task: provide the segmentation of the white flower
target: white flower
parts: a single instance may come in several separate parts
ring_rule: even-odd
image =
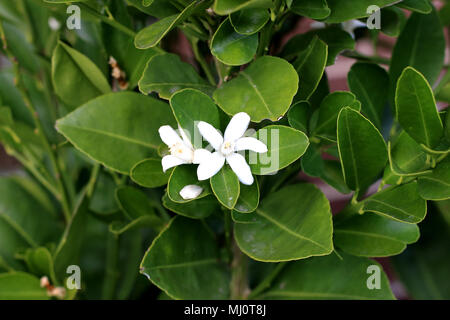
[[[48,24],[51,30],[56,31],[60,30],[61,24],[57,19],[53,17],[49,17],[48,22]]]
[[[202,192],[203,190],[203,188],[197,185],[188,185],[184,187],[183,187],[181,191],[179,193],[181,197],[185,200],[189,200],[197,198]]]
[[[178,134],[173,128],[168,125],[159,128],[159,133],[162,140],[169,148],[170,154],[163,157],[162,162],[163,171],[165,172],[167,169],[183,164],[189,164],[194,163],[199,164],[195,161],[196,153],[189,139],[186,135],[183,129],[179,126],[179,130],[181,137]],[[200,150],[200,154],[202,153]]]
[[[197,169],[197,176],[200,181],[208,179],[216,174],[223,166],[226,161],[242,183],[250,186],[254,181],[250,168],[245,159],[241,154],[237,153],[237,151],[249,150],[260,153],[268,152],[267,146],[263,143],[255,138],[243,136],[250,122],[250,117],[244,111],[233,116],[225,131],[224,137],[211,125],[202,121],[197,124],[198,128],[201,134],[212,146],[216,151],[212,153],[204,149],[200,149],[196,151],[197,160],[200,164]]]
[[[356,20],[351,20],[343,22],[342,25],[343,30],[349,33],[352,37],[353,38],[355,38],[354,30],[361,27],[366,27],[366,24],[360,21],[355,19]]]
[[[366,24],[356,19],[352,20],[346,21],[342,23],[342,29],[348,33],[353,37],[351,38],[355,38],[354,30],[361,27],[366,27]],[[310,24],[310,28],[313,29],[322,29],[326,27],[326,24],[322,22],[316,21],[315,21]]]

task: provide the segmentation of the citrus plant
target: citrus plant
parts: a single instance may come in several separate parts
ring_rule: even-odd
[[[445,108],[450,100],[450,73],[446,64],[444,26],[450,24],[450,2],[421,0],[106,0],[19,0],[0,2],[0,140],[7,153],[22,164],[20,172],[11,172],[0,177],[0,299],[137,299],[147,297],[165,299],[394,299],[386,272],[374,258],[395,257],[389,260],[412,298],[450,298],[448,253],[450,234],[450,114]],[[346,78],[349,91],[331,91],[326,73],[344,56],[353,63]],[[344,209],[335,211],[322,190],[328,185],[347,199]],[[378,55],[386,38],[396,44],[388,55]],[[366,41],[374,48],[369,56],[357,50],[357,44]],[[307,23],[312,28],[296,32],[298,23]]]

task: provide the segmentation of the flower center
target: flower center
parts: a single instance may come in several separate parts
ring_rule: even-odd
[[[221,147],[221,153],[225,156],[227,156],[233,153],[234,151],[234,143],[229,141],[227,141],[223,143]]]
[[[192,149],[185,145],[181,143],[177,143],[170,147],[170,154],[180,159],[191,163],[192,162],[194,157],[194,153]]]

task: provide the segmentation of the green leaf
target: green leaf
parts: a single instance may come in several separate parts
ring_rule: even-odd
[[[145,159],[135,165],[131,170],[130,176],[133,181],[138,184],[144,187],[149,188],[154,188],[166,185],[169,179],[172,170],[169,170],[164,173],[162,169],[161,159]]]
[[[136,219],[143,216],[154,216],[156,215],[150,200],[144,192],[136,188],[128,186],[123,186],[117,188],[115,192],[115,197],[117,202],[121,209],[130,221],[131,220]]]
[[[389,36],[394,37],[398,37],[400,34],[403,28],[406,23],[406,19],[405,14],[402,10],[394,6],[385,8],[381,12],[381,32]]]
[[[364,258],[355,257],[344,253],[339,253],[342,258],[341,260],[336,253],[325,257],[316,257],[309,259],[290,263],[280,274],[269,290],[256,298],[262,299],[307,300],[390,300],[395,298],[390,288],[389,281],[381,266],[375,261]],[[380,271],[380,290],[372,290],[368,289],[369,279],[371,275],[369,268],[374,266],[378,267]],[[332,287],[329,283],[333,283]]]
[[[396,94],[395,98],[397,115],[399,123],[408,134],[419,143],[431,148],[435,147],[439,142],[443,134],[443,125],[438,113],[433,93],[431,88],[423,75],[411,67],[407,67],[398,80]]]
[[[214,239],[205,227],[200,222],[180,217],[174,217],[168,226],[153,242],[143,259],[141,265],[141,272],[153,283],[165,292],[172,298],[177,299],[226,299],[229,295],[229,276],[224,265],[219,262],[219,249]]]
[[[270,17],[269,10],[261,8],[255,8],[253,9],[244,9],[236,12],[230,15],[230,21],[235,31],[240,34],[249,35],[253,34],[261,30],[268,21]]]
[[[196,170],[194,166],[186,165],[181,165],[176,167],[171,174],[167,188],[167,193],[170,199],[171,200],[177,203],[184,203],[189,202],[194,200],[194,199],[186,200],[181,197],[180,192],[185,186],[190,185],[197,185],[203,188],[203,192],[195,199],[200,199],[212,193],[209,185],[209,181],[198,181]]]
[[[104,172],[100,172],[97,179],[95,183],[95,187],[91,196],[89,204],[89,210],[102,216],[111,215],[119,211],[119,208],[115,199],[116,184],[113,178],[110,174]]]
[[[294,104],[290,109],[288,113],[288,121],[290,126],[294,128],[307,134],[308,132],[308,126],[311,110],[310,104],[306,101],[301,101]]]
[[[417,182],[411,182],[394,188],[381,191],[364,200],[363,211],[368,211],[376,213],[401,222],[414,223],[419,223],[424,219],[427,211],[426,201],[419,197]]]
[[[398,176],[413,176],[425,173],[429,166],[428,160],[428,156],[420,145],[404,131],[401,131],[399,135],[394,139],[390,141],[388,146],[390,167],[393,173]]]
[[[215,197],[211,195],[189,202],[185,203],[179,203],[171,201],[167,194],[162,199],[164,207],[177,214],[193,219],[203,219],[207,217],[216,212],[220,212],[220,206],[217,201]]]
[[[232,115],[243,111],[250,115],[253,122],[260,122],[265,119],[270,119],[274,121],[286,113],[298,88],[298,76],[294,68],[286,61],[282,59],[270,56],[264,56],[256,60],[245,70],[240,72],[238,77],[226,83],[214,92],[214,98],[217,103],[227,114]]]
[[[139,82],[139,88],[142,93],[148,94],[154,91],[158,93],[160,97],[168,100],[176,92],[182,89],[189,88],[195,88],[209,95],[213,92],[214,88],[198,75],[193,66],[180,60],[179,56],[172,54],[161,54],[150,59]]]
[[[301,52],[306,50],[311,40],[317,35],[321,40],[327,44],[328,48],[328,53],[327,66],[333,65],[339,53],[345,50],[353,50],[355,47],[355,41],[350,34],[338,27],[332,26],[324,29],[313,30],[303,34],[296,35],[289,40],[283,48],[282,55],[284,58],[290,60]]]
[[[306,151],[309,145],[308,137],[302,132],[286,126],[274,125],[270,125],[259,130],[255,133],[254,137],[263,142],[268,148],[268,153],[258,154],[250,151],[248,157],[249,161],[248,162],[253,173],[259,175],[267,175],[272,174],[286,167],[300,158]]]
[[[269,8],[272,6],[272,2],[269,0],[215,0],[213,8],[214,12],[220,15],[227,15],[232,13],[236,11],[248,8]]]
[[[69,223],[66,228],[56,249],[53,255],[53,258],[56,275],[60,278],[67,277],[66,268],[71,265],[79,265],[81,251],[84,239],[86,227],[88,219],[88,199],[86,196],[86,192],[83,191],[77,203]]]
[[[403,0],[401,3],[397,4],[398,7],[425,14],[430,14],[433,9],[429,1],[430,0]]]
[[[8,273],[4,273],[0,274],[0,300],[49,300],[46,289],[40,287],[40,282],[39,278],[27,273],[21,272],[12,272]]]
[[[239,179],[229,166],[224,165],[220,171],[210,179],[211,184],[211,188],[214,194],[219,201],[224,206],[229,209],[233,209],[235,206],[239,197],[240,190],[240,186]]]
[[[294,0],[290,9],[293,12],[299,15],[308,17],[312,19],[322,20],[326,18],[330,15],[331,11],[328,6],[326,0]]]
[[[61,231],[61,226],[57,219],[56,212],[53,204],[46,193],[36,184],[30,180],[16,177],[0,178],[0,221],[16,233],[31,247],[42,245],[55,240]]]
[[[141,49],[147,49],[156,46],[169,32],[180,24],[194,12],[199,4],[200,3],[196,1],[194,1],[185,8],[181,13],[172,15],[167,17],[163,18],[156,22],[139,31],[135,37],[135,44],[136,48]]]
[[[443,200],[450,199],[450,163],[449,159],[447,159],[440,163],[433,169],[432,173],[421,176],[418,179],[418,187],[420,196],[424,199],[429,200],[433,200],[438,201]]]
[[[12,72],[8,72],[3,68],[0,74],[0,96],[2,100],[3,106],[9,107],[15,120],[23,122],[29,125],[33,125],[34,123],[29,111],[24,103],[20,92],[14,82],[14,76]]]
[[[168,124],[173,126],[175,122],[167,104],[152,98],[130,92],[121,92],[102,96],[89,102],[63,118],[57,121],[56,127],[75,147],[93,159],[112,169],[127,175],[137,162],[147,158],[157,156],[157,151],[161,141],[157,133],[160,126]]]
[[[233,209],[240,213],[250,213],[256,210],[257,206],[258,207],[260,196],[258,181],[256,179],[253,184],[249,186],[242,184],[240,186],[240,190],[239,197],[236,204]]]
[[[341,222],[334,226],[334,242],[337,247],[352,255],[367,257],[385,257],[395,255],[400,253],[405,249],[407,245],[416,242],[419,238],[419,229],[416,224],[405,223],[386,218],[373,213],[365,213],[362,215],[357,215]]]
[[[220,61],[227,65],[237,66],[245,64],[251,61],[256,53],[258,46],[258,34],[253,34],[249,35],[237,33],[234,29],[229,19],[226,19],[219,27],[215,33],[211,41],[211,53]]]
[[[84,104],[95,97],[111,92],[109,84],[102,72],[91,60],[84,55],[60,41],[53,52],[52,61],[52,79],[55,92],[65,104],[73,107],[77,107]]]
[[[316,89],[320,81],[325,70],[328,54],[328,48],[326,44],[316,36],[311,41],[307,49],[300,53],[293,65],[299,75],[299,90],[295,99],[302,100],[307,100],[313,93]]]
[[[48,276],[53,284],[57,283],[56,282],[56,278],[55,274],[53,261],[52,256],[50,252],[47,248],[43,247],[37,247],[39,248],[28,249],[25,253],[25,260],[29,271],[37,276]]]
[[[356,1],[338,0],[327,0],[328,5],[331,10],[331,14],[329,16],[325,21],[327,23],[338,23],[353,19],[357,19],[367,17],[370,15],[367,11],[368,7],[372,5],[375,5],[381,8],[387,6],[394,4],[398,2],[398,0],[360,0]]]
[[[391,92],[394,93],[397,80],[403,71],[405,67],[410,66],[414,68],[424,75],[428,82],[432,84],[436,81],[441,71],[444,62],[445,50],[445,40],[442,26],[435,10],[433,12],[425,15],[417,13],[412,14],[399,37],[393,51],[390,68],[389,69],[392,89]]]
[[[172,96],[170,100],[170,105],[176,120],[181,127],[186,131],[194,148],[201,148],[202,146],[201,141],[196,141],[196,137],[202,137],[197,127],[198,121],[203,121],[208,123],[217,128],[220,128],[220,120],[219,111],[212,99],[205,94],[195,89],[184,89],[179,91]]]
[[[382,129],[382,120],[388,97],[389,83],[389,77],[386,71],[382,68],[375,64],[363,63],[355,63],[348,74],[348,82],[350,89],[361,103],[361,112],[366,115],[369,120],[373,122],[376,127],[380,130]]]
[[[336,137],[337,119],[340,112],[344,107],[350,107],[359,112],[361,108],[361,103],[358,101],[353,93],[345,91],[335,91],[324,98],[320,105],[320,107],[317,112],[317,120],[314,124],[312,130],[313,134],[332,141],[336,141]]]
[[[340,158],[346,183],[351,190],[363,190],[371,185],[383,170],[388,160],[387,148],[384,139],[374,125],[359,113],[348,107],[344,107],[339,114],[337,124],[337,139]]]
[[[286,187],[266,197],[255,212],[247,215],[252,215],[253,222],[249,223],[236,223],[234,228],[236,241],[241,250],[253,259],[266,262],[273,262],[303,259],[311,256],[324,255],[331,253],[333,249],[332,236],[332,228],[330,207],[328,201],[318,188],[310,184],[299,184]]]
[[[398,256],[393,257],[390,261],[392,262],[395,272],[399,279],[406,289],[409,297],[413,299],[434,300],[446,300],[450,299],[450,283],[445,280],[450,269],[450,260],[448,254],[448,243],[450,243],[450,237],[449,226],[441,216],[437,210],[433,210],[421,225],[421,238],[416,244],[409,246],[405,252]]]

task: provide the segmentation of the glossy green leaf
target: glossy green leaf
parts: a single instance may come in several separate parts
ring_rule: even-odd
[[[180,203],[174,202],[165,194],[162,200],[164,207],[177,214],[193,219],[203,219],[207,217],[216,212],[220,212],[220,206],[217,201],[215,197],[211,195],[185,203]]]
[[[328,48],[326,44],[316,36],[315,36],[306,50],[300,53],[293,65],[299,75],[299,90],[295,99],[302,100],[306,100],[310,97],[317,87],[325,70],[328,56]]]
[[[138,218],[142,216],[148,216],[155,215],[155,212],[152,203],[146,194],[142,191],[136,188],[128,186],[123,186],[116,189],[115,193],[115,197],[120,207],[127,217],[131,220]]]
[[[220,15],[227,15],[236,11],[241,10],[247,8],[268,8],[272,6],[272,2],[269,0],[215,0],[213,8],[214,12]]]
[[[21,272],[12,272],[8,273],[4,273],[0,274],[0,300],[49,300],[46,289],[40,287],[40,282],[39,278],[27,273]]]
[[[26,106],[23,101],[21,94],[14,82],[14,76],[12,72],[8,72],[2,68],[2,72],[0,74],[0,96],[2,100],[3,106],[9,107],[12,113],[13,117],[16,121],[21,121],[29,125],[33,125],[33,120]]]
[[[334,242],[337,247],[352,255],[367,257],[384,257],[398,254],[405,250],[407,245],[416,242],[419,238],[419,228],[414,224],[400,222],[372,213],[365,213],[362,215],[357,215],[342,222],[334,226]]]
[[[180,60],[179,56],[172,54],[161,54],[150,59],[139,82],[139,88],[142,93],[148,94],[154,91],[158,93],[161,98],[168,99],[176,92],[182,89],[189,88],[195,88],[207,94],[211,95],[214,89],[208,82],[198,75],[193,66]]]
[[[361,110],[361,103],[356,99],[355,95],[350,92],[344,91],[335,91],[324,98],[322,102],[318,111],[317,120],[314,124],[312,130],[313,134],[332,141],[336,141],[336,137],[337,119],[340,111],[345,107],[349,107],[357,111]]]
[[[139,10],[151,16],[161,19],[165,17],[179,13],[179,11],[173,4],[166,0],[154,0],[150,5],[148,0],[126,0],[127,4],[134,7]]]
[[[198,122],[201,121],[207,122],[216,128],[220,128],[220,123],[219,110],[211,98],[199,91],[194,89],[185,89],[180,91],[179,91],[172,96],[170,100],[170,105],[174,114],[175,118],[180,126],[185,130],[192,143],[195,148],[201,148],[202,146],[201,141],[195,141],[202,139],[198,139],[201,135],[197,127]]]
[[[211,184],[211,188],[214,194],[222,205],[229,209],[233,209],[235,206],[239,197],[240,190],[240,186],[239,179],[233,171],[229,166],[225,165],[219,172],[210,179]]]
[[[164,103],[155,99],[134,93],[128,92],[123,92],[105,95],[91,101],[76,110],[67,116],[57,121],[56,127],[75,147],[93,159],[108,167],[127,175],[135,164],[144,159],[157,156],[157,148],[162,143],[157,133],[160,126],[168,124],[174,126],[174,120],[169,107]]]
[[[307,48],[311,40],[317,35],[321,40],[327,44],[328,48],[328,53],[327,66],[334,65],[337,56],[344,50],[353,50],[355,46],[355,41],[350,34],[338,27],[332,26],[324,29],[313,30],[303,34],[296,35],[289,40],[283,48],[282,55],[285,58],[289,60],[296,56]]]
[[[404,11],[394,6],[385,8],[381,10],[381,32],[389,36],[394,37],[398,37],[400,34],[403,28],[406,23],[406,19]]]
[[[424,219],[427,211],[426,201],[419,197],[417,182],[410,183],[404,184],[394,188],[381,191],[364,200],[363,210],[373,212],[402,222],[413,223],[419,223]]]
[[[133,181],[138,184],[144,187],[149,188],[153,188],[162,186],[167,184],[172,170],[168,170],[164,173],[162,169],[161,159],[145,159],[135,165],[131,170],[130,176]]]
[[[190,185],[197,185],[203,188],[202,192],[196,199],[200,199],[212,193],[210,188],[209,181],[199,181],[197,176],[196,167],[189,165],[182,165],[176,167],[171,174],[167,188],[167,193],[170,199],[171,200],[177,203],[184,203],[189,202],[194,200],[194,199],[186,200],[181,197],[180,192],[185,186]]]
[[[16,233],[31,247],[42,245],[55,240],[62,230],[57,218],[55,208],[45,192],[36,184],[27,179],[15,177],[0,178],[0,219],[1,223],[7,226]]]
[[[361,103],[361,112],[366,115],[380,131],[382,127],[382,120],[388,97],[389,83],[389,77],[386,71],[377,65],[366,63],[358,63],[353,65],[348,75],[348,82],[350,89]]]
[[[119,211],[119,208],[115,199],[116,183],[113,178],[110,174],[101,171],[98,175],[90,201],[89,206],[89,210],[97,214],[104,215],[109,215]]]
[[[299,15],[308,17],[312,19],[322,20],[326,18],[330,15],[331,11],[328,6],[326,0],[294,0],[290,9],[293,12]]]
[[[102,72],[91,60],[81,53],[60,41],[53,52],[52,61],[52,76],[54,88],[56,93],[64,103],[73,107],[81,106],[90,100],[103,94],[111,92],[109,84]]]
[[[235,238],[240,249],[253,259],[260,261],[271,262],[296,260],[319,255],[326,255],[332,252],[333,248],[332,237],[332,228],[330,207],[328,201],[318,188],[310,184],[296,184],[284,188],[270,195],[264,199],[254,213],[248,214],[253,216],[254,222],[250,223],[235,223]],[[297,199],[304,199],[302,202]]]
[[[244,9],[236,12],[230,15],[230,21],[235,31],[240,34],[249,35],[253,34],[261,30],[268,21],[270,17],[269,11],[266,9],[262,9],[255,8],[253,9]]]
[[[214,98],[218,105],[229,115],[233,115],[239,112],[245,112],[250,115],[252,121],[256,122],[260,122],[265,119],[270,119],[274,121],[286,113],[298,88],[298,76],[293,66],[283,59],[269,56],[264,56],[256,60],[246,69],[240,72],[238,77],[226,83],[214,92]]]
[[[211,41],[211,53],[220,61],[227,65],[237,66],[245,64],[251,61],[256,53],[258,46],[258,34],[253,34],[249,35],[237,33],[234,28],[229,19],[226,19],[218,28]]]
[[[43,247],[37,247],[39,248],[28,249],[25,253],[25,260],[29,271],[35,275],[40,277],[45,276],[49,277],[51,282],[55,283],[56,279],[54,270],[54,266],[52,256],[50,252],[47,248]]]
[[[396,108],[398,120],[401,125],[406,132],[419,143],[431,148],[435,147],[439,142],[443,134],[443,125],[439,116],[432,90],[424,76],[411,67],[407,67],[398,80],[395,101],[396,99]]]
[[[290,126],[294,128],[307,134],[308,132],[308,125],[311,111],[311,107],[309,103],[305,101],[301,101],[294,104],[290,109],[288,113],[288,119]]]
[[[364,258],[355,257],[344,253],[338,253],[342,256],[342,260],[335,254],[331,254],[325,257],[316,257],[309,259],[290,263],[280,274],[269,290],[258,297],[263,299],[306,300],[390,300],[395,298],[390,288],[389,281],[381,266],[377,262]],[[375,266],[380,269],[380,290],[372,290],[368,289],[369,278],[372,274],[368,271]]]
[[[421,197],[427,200],[434,200],[436,201],[450,199],[450,162],[447,158],[446,160],[440,163],[433,169],[431,173],[418,177],[418,185],[419,193]]]
[[[327,0],[328,6],[331,10],[331,14],[329,16],[325,21],[328,23],[338,23],[353,19],[357,19],[367,17],[370,15],[367,11],[369,6],[375,5],[381,8],[394,4],[398,2],[398,0],[360,0],[356,1],[338,0]]]
[[[389,142],[389,158],[391,170],[395,175],[402,176],[412,176],[422,174],[426,172],[429,166],[428,160],[428,156],[417,142],[404,131],[402,131],[398,136]]]
[[[219,260],[219,249],[214,239],[208,231],[200,222],[180,217],[174,217],[166,229],[155,239],[142,260],[141,271],[148,279],[174,299],[227,299],[229,294],[229,276],[224,265]]]
[[[444,62],[445,48],[445,40],[441,24],[435,10],[429,14],[425,14],[413,13],[409,19],[397,41],[393,52],[389,71],[391,80],[392,92],[395,93],[395,84],[406,66],[410,66],[422,73],[430,84],[434,84],[440,73]]]
[[[61,278],[63,278],[67,276],[66,270],[69,265],[79,265],[86,228],[88,217],[88,199],[85,192],[83,192],[80,197],[77,203],[68,225],[67,225],[58,245],[53,253],[53,257],[56,275]]]
[[[400,3],[396,5],[401,8],[402,8],[421,13],[425,14],[429,14],[432,10],[432,6],[430,4],[429,0],[404,0]]]
[[[172,15],[167,17],[163,18],[156,22],[139,31],[135,37],[135,44],[136,48],[141,49],[147,49],[155,46],[174,28],[183,22],[187,18],[195,11],[198,4],[197,0],[193,2],[185,8],[181,13]]]
[[[239,197],[235,206],[234,205],[234,210],[241,213],[249,213],[255,211],[258,206],[259,202],[260,196],[258,181],[256,179],[253,184],[249,186],[247,185],[240,184],[240,190]]]
[[[268,153],[258,154],[253,152],[249,152],[248,162],[253,173],[259,175],[267,175],[272,174],[286,167],[301,157],[305,152],[309,145],[309,141],[306,135],[302,132],[286,126],[275,125],[267,126],[257,131],[254,136],[268,146]]]
[[[408,294],[411,299],[436,300],[446,300],[450,299],[450,283],[445,280],[448,274],[450,267],[450,260],[448,254],[448,245],[450,242],[450,237],[449,228],[445,221],[440,215],[438,211],[433,210],[421,225],[421,239],[415,244],[410,246],[400,255],[394,257],[390,260],[394,268],[395,273],[398,277],[399,281],[403,284]]]
[[[351,108],[345,107],[339,114],[337,124],[337,139],[340,157],[346,184],[353,190],[363,190],[371,185],[383,170],[387,162],[388,158],[387,150],[385,142],[382,136],[373,124],[359,113]]]

